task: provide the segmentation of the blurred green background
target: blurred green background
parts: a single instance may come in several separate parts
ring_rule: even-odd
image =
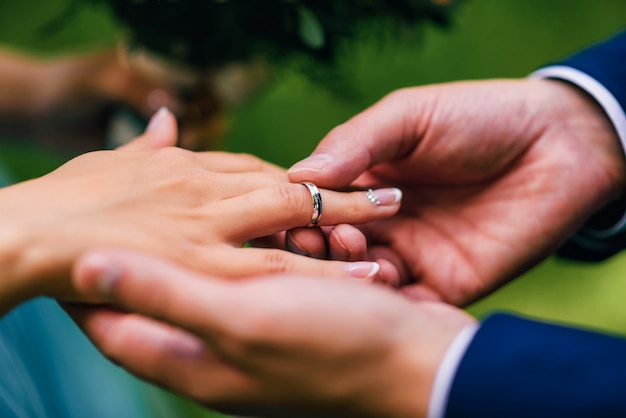
[[[351,49],[342,60],[341,71],[348,75],[359,98],[348,98],[308,81],[305,77],[287,71],[277,74],[274,81],[252,102],[230,112],[229,129],[221,147],[232,151],[252,153],[271,161],[286,166],[307,155],[329,130],[393,90],[402,87],[457,80],[499,77],[522,77],[538,67],[615,33],[626,23],[626,3],[622,0],[528,0],[524,1],[468,0],[455,12],[452,27],[444,30],[428,26],[414,42],[366,42]],[[498,308],[563,322],[583,325],[626,335],[626,257],[618,256],[600,265],[577,264],[551,259],[483,301],[468,309],[479,318]],[[57,31],[43,35],[41,29],[63,11],[66,0],[32,0],[23,2],[4,2],[0,9],[0,43],[38,54],[49,55],[96,49],[114,44],[120,32],[104,9],[84,8]],[[12,143],[1,147],[25,176],[43,172],[58,163],[59,159]]]

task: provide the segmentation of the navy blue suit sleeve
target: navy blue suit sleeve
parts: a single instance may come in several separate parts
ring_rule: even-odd
[[[555,64],[573,68],[582,72],[593,78],[601,84],[615,97],[622,109],[626,110],[626,30],[608,40],[576,54]],[[593,216],[586,224],[587,228],[580,231],[559,250],[558,254],[562,257],[587,261],[601,261],[619,252],[626,247],[626,229],[612,236],[600,238],[590,231],[602,230],[616,224],[626,211],[626,198],[622,198],[608,206]]]
[[[574,68],[587,74],[596,80],[612,93],[623,109],[626,109],[626,31],[625,31],[603,42],[582,51],[565,59],[557,64]]]
[[[626,340],[610,336],[572,328],[528,320],[505,314],[497,314],[486,319],[476,334],[460,364],[452,385],[445,414],[446,418],[507,418],[602,417],[626,417]]]

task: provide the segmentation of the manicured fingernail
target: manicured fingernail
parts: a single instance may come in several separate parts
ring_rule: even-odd
[[[351,262],[347,264],[345,268],[348,273],[351,277],[357,278],[361,278],[365,279],[374,277],[380,269],[380,265],[375,262],[367,262],[362,261],[358,262]]]
[[[168,113],[171,113],[167,107],[163,106],[153,115],[148,124],[145,131],[150,132],[156,130],[158,130],[161,124],[165,119]]]
[[[367,198],[374,204],[378,206],[392,206],[396,204],[401,201],[402,197],[402,191],[397,188],[385,188],[381,189],[377,189],[375,190],[369,189],[366,193]]]
[[[290,168],[288,169],[287,173],[293,173],[305,171],[318,172],[328,166],[333,160],[332,155],[324,153],[317,153],[295,164]]]

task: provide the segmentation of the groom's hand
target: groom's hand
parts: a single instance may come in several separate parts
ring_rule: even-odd
[[[621,193],[625,182],[626,165],[615,131],[600,107],[585,93],[570,85],[557,80],[526,80],[467,82],[408,89],[393,93],[328,134],[309,158],[294,165],[289,171],[291,181],[313,181],[322,187],[339,188],[349,185],[366,187],[399,186],[404,193],[401,212],[391,219],[370,223],[361,228],[368,239],[370,259],[388,259],[400,272],[404,292],[413,298],[437,300],[464,305],[491,291],[532,266],[552,252],[594,212]]]

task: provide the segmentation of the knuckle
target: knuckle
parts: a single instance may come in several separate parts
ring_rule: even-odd
[[[283,203],[284,209],[297,214],[305,213],[311,211],[311,199],[309,194],[305,187],[299,184],[287,183],[277,184],[276,191],[279,201]]]
[[[266,163],[259,158],[251,154],[245,153],[237,154],[240,159],[249,167],[251,171],[262,171],[265,167]]]
[[[273,173],[280,176],[283,181],[286,181],[287,177],[285,170],[254,155],[246,153],[237,154],[238,158],[242,159],[246,166],[247,171]]]
[[[167,160],[172,160],[179,159],[188,158],[193,155],[190,151],[177,147],[163,147],[165,148],[160,148],[153,151],[154,156],[157,158]]]
[[[214,173],[205,170],[201,168],[194,167],[190,167],[184,169],[180,171],[180,180],[184,181],[187,184],[194,186],[201,186],[205,187],[214,178]]]
[[[193,167],[187,167],[176,171],[177,172],[171,174],[169,178],[172,184],[175,189],[188,195],[187,201],[196,199],[202,201],[205,197],[211,185],[215,184],[215,173],[207,171],[201,168]]]
[[[265,273],[272,274],[280,274],[285,273],[290,271],[291,267],[291,263],[287,253],[283,251],[277,250],[268,250],[263,257],[263,265],[265,269]]]

